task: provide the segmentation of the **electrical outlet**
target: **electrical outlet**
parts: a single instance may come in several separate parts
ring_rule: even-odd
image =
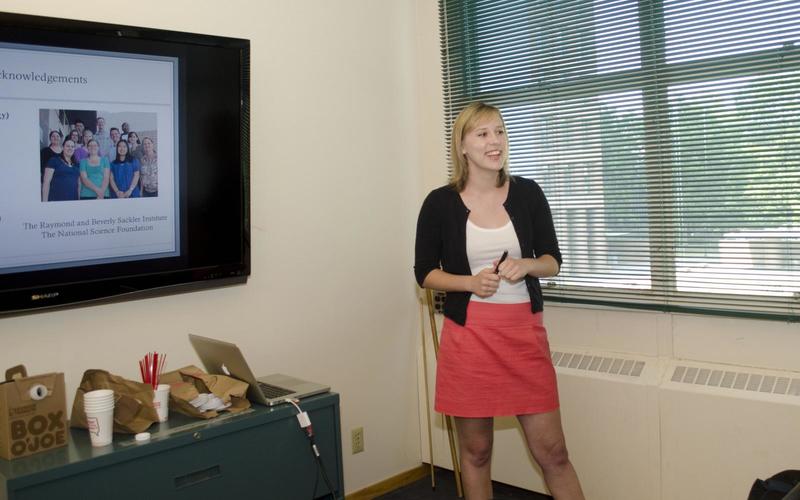
[[[352,454],[360,453],[364,451],[364,434],[363,427],[358,427],[351,430],[352,450]]]

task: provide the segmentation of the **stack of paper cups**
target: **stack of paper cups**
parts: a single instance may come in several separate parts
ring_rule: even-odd
[[[166,384],[159,384],[154,392],[154,406],[157,412],[159,422],[166,422],[168,419],[168,415],[170,391],[170,385]]]
[[[84,395],[84,409],[86,414],[88,427],[92,446],[97,447],[108,445],[112,442],[113,436],[114,412],[114,391],[109,389],[103,389],[86,392]]]

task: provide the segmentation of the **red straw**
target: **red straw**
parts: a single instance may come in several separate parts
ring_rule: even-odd
[[[166,354],[160,354],[156,352],[148,352],[139,363],[140,372],[142,377],[142,381],[156,389],[159,384],[160,376],[166,364]]]
[[[164,365],[165,367],[166,354],[162,354],[160,362],[160,366],[158,368],[158,376],[160,380],[160,376],[163,371]]]
[[[154,389],[157,389],[158,381],[158,352],[154,353],[153,366],[153,375],[151,379],[152,385]]]

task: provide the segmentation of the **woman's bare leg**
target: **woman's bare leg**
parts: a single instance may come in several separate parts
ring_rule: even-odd
[[[493,418],[469,418],[455,417],[455,422],[459,446],[462,481],[464,487],[466,500],[488,500],[492,498],[491,472],[491,459],[493,440]]]
[[[551,493],[555,500],[584,500],[584,496],[575,470],[569,459],[561,423],[560,411],[556,410],[549,413],[521,415],[517,417],[522,427],[529,448],[534,458],[540,466],[544,474],[544,479]]]

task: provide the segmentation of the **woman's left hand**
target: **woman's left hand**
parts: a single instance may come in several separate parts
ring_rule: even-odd
[[[530,271],[529,259],[515,259],[509,257],[499,265],[498,271],[498,275],[507,281],[516,282],[524,278]],[[495,260],[494,264],[496,267],[497,263]]]

